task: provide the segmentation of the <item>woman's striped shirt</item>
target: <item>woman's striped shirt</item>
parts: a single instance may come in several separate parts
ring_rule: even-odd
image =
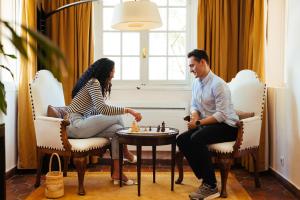
[[[79,113],[85,116],[102,114],[105,115],[117,115],[124,114],[125,112],[125,108],[108,105],[106,104],[103,96],[101,90],[101,86],[98,80],[94,78],[88,81],[81,89],[72,100],[71,104],[68,106],[67,111],[69,113]]]

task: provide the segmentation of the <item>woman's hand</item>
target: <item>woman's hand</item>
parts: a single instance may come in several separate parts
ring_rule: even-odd
[[[128,108],[127,107],[125,112],[130,114],[134,117],[137,122],[141,121],[142,117],[141,113],[135,111],[135,110]]]

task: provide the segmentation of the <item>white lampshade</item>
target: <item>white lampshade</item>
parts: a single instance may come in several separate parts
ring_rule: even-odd
[[[162,24],[159,12],[157,7],[156,4],[147,0],[141,0],[139,1],[129,1],[121,3],[115,6],[114,11],[112,22],[112,26],[110,26],[114,29],[121,30],[133,30],[131,31],[147,30],[160,27]]]

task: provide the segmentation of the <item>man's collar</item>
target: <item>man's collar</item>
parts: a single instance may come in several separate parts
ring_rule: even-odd
[[[202,85],[206,85],[213,77],[213,75],[214,75],[212,71],[210,69],[209,73],[201,80],[199,77],[199,80]]]

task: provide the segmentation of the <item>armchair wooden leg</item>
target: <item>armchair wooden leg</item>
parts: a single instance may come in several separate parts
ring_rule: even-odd
[[[221,195],[219,195],[223,198],[227,198],[227,191],[226,189],[228,174],[229,173],[233,160],[231,159],[220,158],[222,159],[219,159],[220,164],[221,180]]]
[[[64,163],[63,176],[66,177],[67,176],[68,166],[68,165],[70,161],[70,156],[64,156],[63,159],[64,159]]]
[[[181,184],[183,180],[184,175],[183,172],[183,158],[184,158],[183,154],[179,151],[180,152],[176,152],[176,156],[175,157],[177,168],[178,168],[179,176],[175,183],[177,184]]]
[[[86,156],[82,156],[84,157],[74,157],[74,164],[75,164],[78,175],[78,194],[81,195],[85,195],[84,184],[83,186],[84,181],[84,177],[86,168],[86,165],[87,161]]]
[[[41,186],[40,185],[41,174],[41,170],[43,162],[43,158],[45,154],[43,153],[41,149],[37,148],[37,168],[36,177],[36,181],[34,186],[37,187]]]
[[[251,153],[253,160],[254,168],[255,182],[255,186],[258,188],[262,187],[261,186],[259,178],[258,166],[259,164],[258,160],[259,158],[259,153],[258,149],[256,150],[252,153]]]
[[[111,160],[111,177],[112,177],[114,170],[114,162],[112,158],[112,148],[111,145],[109,149]]]

